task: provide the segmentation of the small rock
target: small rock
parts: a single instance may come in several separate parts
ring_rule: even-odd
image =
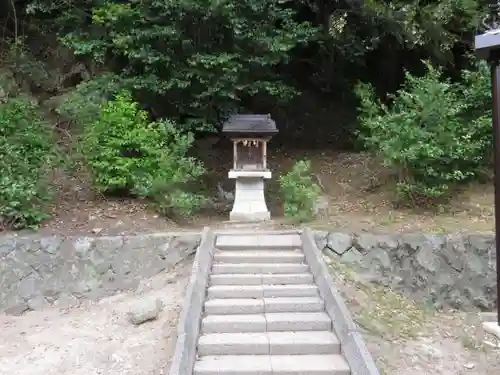
[[[171,284],[176,283],[179,278],[179,274],[178,276],[175,272],[174,274],[168,275],[165,279],[165,283],[167,284]]]
[[[78,305],[80,303],[79,302],[78,298],[71,294],[63,292],[59,295],[58,299],[54,302],[54,305],[60,308],[66,308],[72,306]]]
[[[20,302],[16,304],[9,307],[5,310],[5,314],[8,315],[20,316],[21,315],[25,312],[29,310],[29,306],[24,302]]]
[[[233,192],[224,190],[220,182],[218,183],[217,184],[217,188],[218,198],[221,200],[230,202],[234,201],[234,196]]]
[[[329,203],[329,199],[325,196],[320,196],[314,203],[314,209],[313,209],[315,216],[321,215],[323,214],[324,215],[328,213]]]
[[[347,252],[351,249],[353,244],[351,235],[344,233],[337,233],[333,232],[328,234],[327,241],[325,248],[326,249],[336,254],[341,256]]]
[[[20,281],[18,288],[19,295],[23,300],[27,300],[36,295],[38,285],[40,285],[40,278],[34,275],[29,275]]]
[[[103,230],[103,228],[94,228],[91,230],[93,234],[98,234],[102,232]]]
[[[132,307],[131,311],[127,312],[128,321],[135,325],[139,325],[145,322],[156,319],[163,308],[163,304],[160,299],[156,298],[157,299],[145,299],[140,301]]]
[[[471,363],[468,363],[464,365],[464,369],[465,368],[470,370],[475,368],[475,364]]]
[[[439,265],[440,267],[439,259],[435,252],[434,248],[430,246],[427,246],[427,244],[423,244],[421,248],[418,251],[415,258],[416,262],[424,269],[429,272],[435,273],[439,271]]]
[[[87,254],[92,247],[93,245],[93,241],[91,238],[87,237],[80,237],[75,240],[73,244],[73,248],[76,254],[81,257]]]
[[[27,304],[30,310],[40,310],[48,306],[48,303],[43,296],[37,296],[28,300]]]

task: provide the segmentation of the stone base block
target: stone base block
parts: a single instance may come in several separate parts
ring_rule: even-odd
[[[229,171],[229,178],[236,178],[235,189],[235,199],[232,210],[230,214],[230,221],[248,222],[263,221],[270,220],[270,213],[265,202],[264,187],[264,178],[270,177],[270,171],[252,171],[248,172],[240,171]]]
[[[268,211],[256,212],[236,212],[232,211],[231,213],[230,211],[230,221],[246,221],[244,222],[253,221],[263,221],[270,220],[270,212]]]

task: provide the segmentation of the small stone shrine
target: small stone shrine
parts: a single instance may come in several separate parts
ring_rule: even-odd
[[[265,202],[264,189],[264,179],[271,179],[271,172],[267,166],[267,143],[278,131],[275,123],[269,115],[232,115],[223,126],[222,132],[233,142],[233,167],[228,174],[228,178],[236,180],[235,187],[235,196],[233,208],[230,214],[230,221],[257,221],[270,219],[270,213]]]

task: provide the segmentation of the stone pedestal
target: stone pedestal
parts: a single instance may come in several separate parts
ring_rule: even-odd
[[[264,189],[264,179],[271,179],[271,171],[267,170],[259,171],[250,171],[230,170],[228,176],[229,178],[236,179],[235,188],[235,196],[233,208],[230,214],[230,221],[262,221],[270,219],[270,213],[265,202]]]

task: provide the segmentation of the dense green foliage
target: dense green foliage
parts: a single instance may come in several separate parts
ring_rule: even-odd
[[[134,89],[139,101],[148,103],[160,116],[168,116],[177,122],[198,128],[220,124],[227,113],[243,108],[251,111],[258,103],[258,109],[278,113],[277,98],[286,113],[287,100],[292,93],[300,93],[314,99],[350,101],[353,84],[360,78],[369,80],[384,90],[394,91],[403,80],[403,69],[421,70],[420,59],[429,59],[454,71],[468,65],[467,54],[484,4],[476,0],[452,0],[409,2],[403,0],[335,1],[312,0],[306,2],[299,0],[282,1],[262,0],[220,1],[109,1],[83,0],[69,1],[33,0],[19,9],[17,14],[26,14],[33,25],[49,34],[57,33],[60,39],[77,54],[118,75],[123,85]],[[315,108],[314,101],[303,100],[305,113]],[[329,129],[334,134],[339,129]]]
[[[79,149],[93,176],[94,188],[108,194],[131,194],[153,200],[161,212],[190,214],[204,199],[184,189],[185,183],[196,179],[204,172],[200,164],[187,156],[196,132],[219,127],[230,112],[270,113],[277,120],[281,138],[321,141],[332,147],[360,142],[399,171],[398,189],[402,198],[447,196],[457,184],[476,179],[489,164],[491,143],[489,78],[484,65],[477,65],[470,56],[475,32],[486,3],[476,0],[407,1],[403,0],[330,1],[318,0],[163,1],[149,0],[25,0],[0,3],[0,17],[5,25],[3,45],[26,43],[26,48],[10,67],[21,77],[36,77],[33,92],[59,97],[55,113],[73,124],[72,133],[82,135]],[[2,220],[20,227],[37,224],[43,218],[42,202],[47,195],[46,170],[53,163],[51,133],[32,104],[16,101],[0,104],[0,131],[10,135],[1,140],[2,162],[0,195]],[[310,217],[318,193],[308,176],[308,162],[300,162],[280,180],[286,203],[286,215]],[[70,71],[63,58],[87,67],[87,74],[76,88],[63,80],[52,85],[47,70]],[[43,69],[43,61],[50,52],[61,59],[60,66]],[[359,117],[353,116],[359,104]]]
[[[144,101],[161,103],[161,112],[178,123],[197,129],[218,124],[224,114],[236,110],[245,99],[260,93],[279,99],[288,99],[296,90],[281,81],[275,70],[275,66],[288,60],[290,51],[299,44],[307,42],[315,33],[315,29],[307,23],[294,21],[294,10],[282,7],[279,2],[267,0],[244,0],[236,2],[204,2],[186,0],[176,1],[86,2],[82,5],[91,16],[91,24],[82,29],[74,28],[67,32],[63,31],[62,41],[77,54],[89,57],[116,73],[124,87],[131,89]],[[77,16],[79,10],[72,4],[56,10],[62,14],[60,20]],[[40,10],[48,10],[41,5]]]
[[[120,92],[113,101],[106,102],[102,107],[97,121],[85,125],[82,144],[82,153],[92,173],[96,189],[107,194],[133,195],[155,200],[163,211],[178,211],[182,214],[188,214],[201,203],[200,198],[181,190],[181,186],[203,174],[204,170],[200,163],[186,154],[193,141],[192,133],[181,133],[170,119],[151,123],[146,112],[139,109],[128,92]]]
[[[52,129],[47,122],[43,120],[35,103],[23,98],[9,98],[0,102],[0,226],[16,228],[35,227],[46,217],[44,202],[50,197],[50,188],[49,173],[56,163],[56,157]]]
[[[284,203],[284,215],[300,222],[306,221],[312,219],[315,214],[315,206],[319,197],[320,190],[319,186],[315,183],[312,177],[311,164],[309,160],[300,160],[295,163],[290,171],[284,174],[279,177],[280,187]]]
[[[479,72],[472,73],[465,70],[462,82],[453,83],[443,77],[441,72],[428,64],[426,74],[420,77],[407,73],[404,85],[395,95],[391,96],[392,102],[389,107],[377,100],[372,87],[367,84],[360,84],[356,89],[361,102],[359,133],[367,148],[382,156],[386,164],[398,168],[398,190],[401,198],[440,197],[447,194],[459,183],[467,182],[477,177],[489,161],[487,157],[492,145],[490,113],[486,104],[491,102],[488,87],[489,78],[487,67],[481,63]]]
[[[73,90],[63,96],[63,99],[55,108],[57,114],[63,119],[72,121],[76,124],[75,128],[82,128],[98,119],[100,115],[102,105],[111,97],[117,94],[122,86],[118,79],[112,75],[107,74],[104,74],[92,80],[82,82]]]

